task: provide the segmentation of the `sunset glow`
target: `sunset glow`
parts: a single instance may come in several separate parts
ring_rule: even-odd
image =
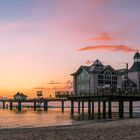
[[[109,64],[116,68],[125,68],[125,63],[129,62],[129,68],[133,62],[133,57],[136,51],[140,51],[140,27],[139,29],[140,21],[140,15],[135,13],[140,13],[140,1],[136,0],[119,0],[115,1],[105,0],[34,0],[7,0],[5,1],[0,1],[0,62],[1,66],[0,73],[0,96],[6,96],[11,97],[18,91],[24,92],[30,97],[34,97],[37,90],[43,90],[45,96],[54,95],[54,90],[68,90],[68,85],[72,80],[71,74],[81,65],[91,64],[93,62],[97,59],[101,60],[105,65]]]

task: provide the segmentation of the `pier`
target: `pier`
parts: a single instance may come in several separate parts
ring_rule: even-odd
[[[112,117],[112,103],[115,102],[118,104],[118,117],[120,118],[124,118],[124,102],[128,102],[129,106],[129,117],[132,118],[133,118],[133,103],[139,101],[140,101],[140,96],[137,92],[137,94],[115,94],[116,95],[111,94],[107,95],[103,94],[97,95],[87,94],[83,96],[84,95],[72,95],[67,98],[42,98],[38,100],[37,98],[24,100],[16,100],[12,99],[4,100],[0,100],[1,103],[2,101],[2,107],[3,109],[8,108],[11,110],[16,107],[18,110],[22,110],[23,106],[23,103],[32,103],[32,108],[35,110],[39,108],[41,108],[45,110],[43,111],[48,111],[50,102],[56,102],[56,101],[61,103],[61,112],[64,113],[65,109],[65,103],[66,101],[70,101],[70,107],[71,115],[74,115],[75,111],[76,108],[78,110],[76,110],[79,115],[83,115],[86,113],[94,118],[96,113],[98,119],[111,119]],[[95,112],[95,103],[97,103],[97,112]],[[87,104],[87,112],[85,112],[85,104]],[[9,105],[7,108],[6,103],[10,104]],[[16,106],[12,105],[16,102]],[[75,106],[75,103],[77,103],[77,106]],[[101,105],[102,103],[102,107]]]
[[[49,106],[48,105],[49,102],[61,102],[61,111],[64,112],[65,105],[64,103],[69,100],[66,98],[43,98],[45,99],[41,98],[43,99],[35,99],[19,100],[10,99],[6,100],[0,100],[1,103],[2,101],[2,108],[4,109],[6,108],[5,104],[8,103],[9,103],[9,109],[11,110],[15,107],[19,110],[22,110],[23,106],[22,103],[32,103],[33,105],[33,109],[35,110],[39,108],[44,108],[44,111],[48,111]],[[14,106],[13,104],[15,103],[18,105]]]
[[[86,94],[85,96],[79,95],[73,95],[68,98],[71,102],[71,114],[74,115],[74,103],[77,102],[78,104],[78,113],[80,114],[81,110],[83,115],[84,113],[84,103],[87,103],[88,107],[87,105],[88,114],[90,114],[94,119],[95,113],[95,108],[94,104],[97,103],[98,105],[97,113],[98,119],[101,119],[101,114],[102,114],[102,118],[105,119],[107,118],[110,119],[112,118],[112,103],[114,102],[118,103],[118,114],[119,118],[124,118],[124,102],[128,102],[129,104],[129,117],[132,118],[133,118],[133,102],[135,102],[140,101],[140,94],[120,94],[112,95],[114,94],[106,95],[102,94],[98,95]],[[101,108],[101,102],[102,104],[102,109]],[[102,111],[101,113],[101,109]]]

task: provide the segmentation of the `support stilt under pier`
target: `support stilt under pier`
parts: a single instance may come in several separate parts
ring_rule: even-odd
[[[73,116],[74,112],[74,102],[75,101],[71,100],[71,113]]]
[[[36,110],[36,101],[34,101],[34,110]]]
[[[48,109],[48,101],[46,100],[44,100],[44,110],[47,111]]]
[[[10,101],[10,110],[14,109],[13,108],[13,103],[14,102]]]
[[[63,114],[64,111],[64,101],[61,102],[62,104],[61,110]]]
[[[5,101],[3,101],[3,109],[5,109]]]
[[[80,114],[80,101],[78,101],[78,114]]]
[[[98,119],[100,119],[100,101],[98,101]]]
[[[88,114],[91,114],[91,101],[89,99],[88,104]]]
[[[84,101],[82,101],[82,114],[84,114]]]
[[[92,101],[92,117],[94,117],[94,101]]]
[[[106,101],[103,101],[103,119],[107,118],[106,117]]]
[[[17,106],[18,110],[21,110],[22,107],[21,102],[22,101],[18,101],[18,108]]]
[[[108,104],[108,118],[111,119],[112,117],[112,103],[109,99]]]
[[[133,116],[133,101],[129,101],[129,115],[131,119]]]
[[[119,103],[119,118],[123,118],[124,109],[123,100],[120,100]]]

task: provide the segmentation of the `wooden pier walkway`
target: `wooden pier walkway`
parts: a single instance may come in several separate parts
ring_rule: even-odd
[[[64,112],[65,104],[66,101],[70,101],[71,102],[70,106],[71,110],[71,115],[74,115],[75,108],[77,108],[78,114],[84,114],[84,104],[87,103],[88,109],[88,114],[90,114],[94,119],[95,111],[95,103],[99,104],[98,105],[98,109],[97,113],[98,115],[98,119],[100,119],[102,114],[103,119],[106,119],[108,117],[110,120],[112,117],[112,104],[113,102],[117,102],[118,104],[118,110],[119,118],[123,118],[124,116],[124,102],[128,102],[129,104],[129,115],[131,119],[133,116],[133,103],[139,101],[140,101],[140,93],[120,94],[110,94],[108,95],[103,93],[97,95],[87,94],[83,96],[84,95],[72,95],[67,98],[43,98],[38,100],[37,98],[24,100],[15,100],[11,99],[5,100],[0,100],[1,103],[2,101],[3,107],[4,108],[6,108],[5,103],[9,103],[9,109],[11,109],[12,110],[14,106],[13,103],[17,103],[16,109],[21,110],[23,106],[22,103],[33,103],[33,109],[35,110],[38,108],[44,108],[44,111],[47,111],[49,107],[48,104],[49,102],[53,102],[58,101],[56,102],[61,102],[61,111]],[[77,102],[78,106],[79,107],[75,107],[75,102]],[[102,107],[101,105],[102,102]],[[101,111],[102,109],[102,113]]]

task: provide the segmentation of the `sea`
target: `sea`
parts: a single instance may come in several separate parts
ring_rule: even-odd
[[[106,118],[107,119],[102,119],[102,102],[101,105],[101,119],[99,120],[97,116],[98,105],[97,105],[96,101],[94,106],[95,108],[95,113],[94,118],[92,115],[88,115],[87,110],[87,105],[85,102],[84,114],[78,114],[78,107],[77,109],[78,104],[76,103],[73,105],[75,106],[73,115],[71,115],[70,102],[68,101],[66,102],[65,103],[65,108],[63,113],[61,110],[61,103],[59,102],[51,102],[47,105],[49,106],[48,111],[44,111],[44,109],[42,108],[34,110],[31,106],[33,106],[33,104],[29,103],[24,104],[25,108],[24,106],[21,111],[17,111],[19,110],[15,107],[11,110],[8,108],[9,104],[7,102],[6,104],[7,108],[3,109],[2,107],[2,103],[0,103],[0,129],[5,128],[25,128],[36,127],[55,126],[59,126],[68,125],[79,124],[92,121],[94,122],[101,121],[105,121],[109,120],[107,115]],[[140,117],[140,102],[133,102],[133,117],[135,118]],[[112,104],[112,120],[117,119],[119,119],[118,108],[118,103],[114,102]],[[125,102],[124,105],[124,119],[128,119],[129,117],[129,106],[128,102]],[[106,113],[108,109],[106,104],[106,106]],[[16,106],[17,104],[15,103],[14,105]]]

